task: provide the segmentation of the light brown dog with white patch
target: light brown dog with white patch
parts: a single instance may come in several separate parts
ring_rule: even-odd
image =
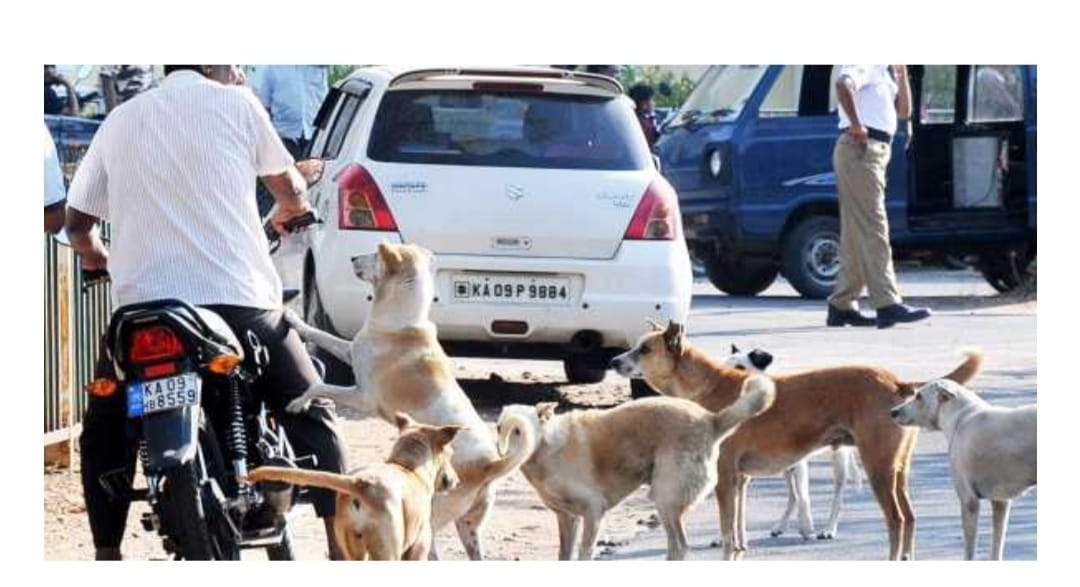
[[[916,429],[902,427],[892,421],[890,410],[912,395],[920,384],[903,382],[886,369],[866,366],[845,366],[772,377],[776,387],[776,401],[771,409],[741,426],[720,448],[716,494],[719,508],[721,537],[726,559],[746,550],[746,501],[748,484],[752,476],[776,475],[821,447],[837,444],[855,444],[889,529],[889,559],[914,558],[915,516],[908,493],[911,458],[917,435]],[[643,335],[633,349],[612,359],[612,367],[623,376],[642,377],[661,394],[690,399],[715,412],[732,404],[749,374],[728,368],[685,341],[683,326],[671,322],[665,330],[654,325],[654,331]],[[983,357],[975,351],[968,353],[966,360],[945,378],[964,383],[976,375]]]
[[[769,408],[776,393],[770,379],[758,376],[745,380],[744,390],[731,406],[715,414],[690,401],[663,397],[635,400],[611,409],[577,411],[556,416],[553,402],[534,406],[514,405],[504,407],[498,423],[500,449],[506,452],[523,450],[531,456],[520,468],[543,502],[557,514],[560,543],[559,560],[570,560],[577,537],[580,520],[585,520],[578,558],[590,561],[603,515],[641,485],[647,483],[668,539],[668,560],[683,560],[688,549],[685,520],[689,508],[700,500],[716,482],[715,462],[720,444],[744,422]]]
[[[437,491],[446,491],[456,485],[456,476],[450,463],[452,452],[450,444],[461,428],[457,426],[434,427],[418,424],[406,415],[398,414],[395,418],[400,434],[386,462],[362,468],[345,475],[321,471],[276,467],[261,467],[249,472],[247,479],[253,482],[277,481],[338,491],[334,521],[335,538],[345,560],[423,560],[428,557],[432,543],[431,510],[432,500]]]
[[[475,560],[484,558],[480,532],[495,499],[495,481],[514,471],[528,455],[522,454],[499,455],[493,434],[477,413],[455,379],[452,365],[438,342],[435,324],[428,319],[434,293],[433,254],[417,245],[396,245],[382,242],[375,253],[353,257],[354,274],[373,285],[374,299],[367,320],[352,342],[306,325],[293,313],[286,311],[285,317],[304,339],[317,345],[353,367],[356,383],[354,388],[317,383],[285,408],[293,412],[305,410],[312,400],[325,398],[358,411],[365,416],[388,419],[397,412],[407,413],[417,421],[433,425],[461,425],[463,429],[454,440],[453,466],[460,479],[460,485],[449,493],[436,495],[432,525],[435,532],[453,521],[468,556]]]

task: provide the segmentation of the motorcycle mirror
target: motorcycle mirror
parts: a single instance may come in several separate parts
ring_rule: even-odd
[[[322,177],[325,167],[325,162],[320,159],[314,158],[296,162],[296,167],[298,171],[304,179],[306,183],[309,187],[318,182]]]

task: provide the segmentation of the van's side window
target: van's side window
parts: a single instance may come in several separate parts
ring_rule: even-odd
[[[1023,92],[1020,67],[1013,65],[976,65],[970,80],[969,102],[968,109],[970,122],[988,122],[1023,120]]]
[[[793,117],[798,115],[803,76],[803,65],[788,65],[783,67],[781,74],[774,83],[759,110],[759,116],[763,118],[788,117]]]
[[[335,159],[338,155],[348,129],[350,127],[357,110],[362,102],[362,98],[352,94],[346,94],[344,101],[339,109],[339,112],[330,130],[325,150],[321,156],[325,159]]]
[[[955,120],[955,101],[957,78],[957,68],[953,65],[926,65],[924,71],[922,82],[919,119],[921,124],[952,124]]]

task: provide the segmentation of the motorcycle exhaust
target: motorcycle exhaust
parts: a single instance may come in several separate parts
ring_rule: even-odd
[[[259,482],[267,506],[276,517],[283,517],[292,506],[295,493],[295,485],[286,482],[270,480]],[[264,466],[271,466],[289,468],[298,468],[294,462],[284,457],[272,457],[265,462]]]

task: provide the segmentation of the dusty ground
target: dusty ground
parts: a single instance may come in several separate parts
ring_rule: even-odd
[[[592,385],[569,385],[564,382],[560,364],[551,362],[510,362],[455,359],[462,383],[477,409],[492,428],[502,405],[509,403],[535,403],[539,401],[559,401],[562,409],[612,406],[629,398],[627,381],[610,374],[603,383]],[[487,558],[498,560],[556,559],[558,542],[555,517],[538,499],[533,489],[518,471],[502,481],[496,504],[485,531]],[[93,557],[92,541],[83,503],[77,457],[72,470],[46,469],[44,479],[44,524],[45,558],[51,560],[87,560]],[[355,420],[341,419],[341,430],[348,443],[350,465],[356,466],[384,459],[396,435],[392,426],[379,420]],[[625,541],[651,524],[652,510],[643,487],[607,516],[598,549],[598,553]],[[294,508],[292,519],[297,559],[326,559],[326,544],[322,525],[307,504]],[[142,529],[138,520],[147,507],[142,501],[132,505],[123,546],[124,558],[160,560],[168,558],[157,536]],[[457,560],[466,558],[454,531],[450,526],[436,537],[442,559]],[[264,559],[263,551],[248,551],[243,554],[244,559]]]

